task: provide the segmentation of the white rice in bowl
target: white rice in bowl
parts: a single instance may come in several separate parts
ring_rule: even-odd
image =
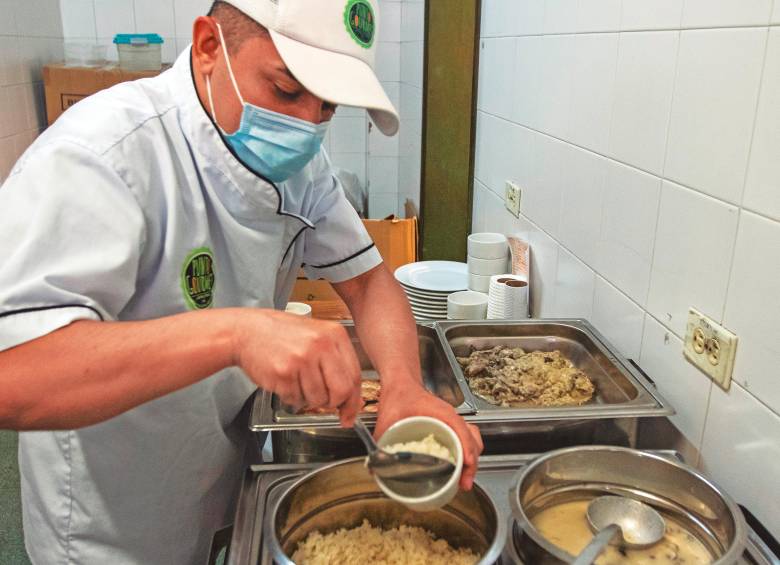
[[[422,528],[402,525],[397,528],[383,529],[371,525],[368,521],[364,520],[361,526],[350,529],[340,529],[332,533],[323,535],[318,531],[312,532],[298,546],[291,559],[298,565],[362,565],[368,563],[374,565],[474,565],[480,557],[467,548],[453,549],[445,539],[436,539],[432,533]]]
[[[436,440],[433,434],[430,434],[422,440],[403,443],[399,443],[383,447],[384,450],[390,453],[405,452],[410,452],[431,455],[448,461],[453,464],[457,464],[450,450]]]

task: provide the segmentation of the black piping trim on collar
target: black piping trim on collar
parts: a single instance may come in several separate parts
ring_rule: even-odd
[[[63,305],[59,305],[27,308],[6,312],[0,313],[0,318],[15,315],[50,310],[56,309],[79,308],[85,308],[95,313],[99,317],[100,321],[105,321],[103,315],[95,308],[91,306],[79,304],[65,304]]]
[[[333,267],[347,262],[352,260],[366,252],[375,247],[375,244],[372,242],[371,244],[355,253],[346,258],[336,262],[324,265],[313,265],[310,267],[317,269],[321,269]]]
[[[278,203],[276,213],[278,215],[290,217],[294,218],[302,222],[305,226],[302,231],[308,228],[317,230],[315,226],[311,225],[300,216],[290,213],[282,211],[282,195],[277,185],[266,177],[258,173],[245,164],[231,146],[226,143],[221,133],[218,125],[203,104],[197,91],[197,87],[194,74],[194,66],[192,62],[192,50],[190,53],[189,68],[196,99],[205,114],[211,122],[224,146],[245,169],[261,180],[271,185],[277,194],[278,198]]]

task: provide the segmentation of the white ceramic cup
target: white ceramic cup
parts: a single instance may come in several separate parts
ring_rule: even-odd
[[[468,254],[473,257],[483,259],[506,259],[509,251],[507,238],[503,234],[497,233],[489,233],[475,233],[468,236],[467,244]]]
[[[458,437],[450,427],[438,419],[421,416],[417,416],[400,420],[386,430],[378,442],[379,447],[414,441],[420,441],[432,433],[437,442],[449,449],[455,460],[455,469],[453,474],[439,490],[427,496],[416,498],[403,496],[394,492],[385,485],[381,479],[375,476],[375,480],[380,488],[388,497],[401,503],[414,511],[430,511],[443,507],[451,501],[457,493],[463,465],[463,452],[461,443]]]
[[[447,315],[449,319],[460,320],[478,320],[485,319],[487,314],[488,300],[488,295],[483,293],[472,291],[461,291],[453,293],[448,297],[447,308]]]
[[[472,273],[469,273],[469,289],[473,291],[488,293],[490,288],[491,276],[480,275]]]
[[[467,260],[469,273],[485,276],[491,276],[506,273],[508,264],[507,257],[492,259],[483,259],[474,257],[469,255]]]
[[[285,312],[292,314],[310,318],[312,317],[312,307],[308,304],[297,302],[289,302],[285,308]]]

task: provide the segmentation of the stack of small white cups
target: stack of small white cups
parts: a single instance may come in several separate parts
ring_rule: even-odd
[[[485,293],[490,292],[490,280],[493,275],[505,274],[508,268],[509,248],[507,239],[503,234],[495,233],[475,233],[468,236],[468,254],[469,290]]]
[[[501,274],[491,277],[487,315],[487,319],[520,319],[528,317],[528,281],[524,275]]]

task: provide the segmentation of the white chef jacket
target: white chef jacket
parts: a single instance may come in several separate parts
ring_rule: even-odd
[[[338,282],[353,278],[380,264],[381,257],[346,198],[323,150],[297,175],[275,186],[244,167],[225,145],[196,95],[188,49],[170,70],[155,78],[119,85],[75,105],[29,148],[0,190],[0,351],[42,336],[77,320],[146,320],[202,308],[239,307],[283,308],[302,263],[308,276]],[[236,418],[256,386],[234,367],[98,425],[71,431],[21,433],[19,450],[26,548],[35,564],[204,564],[213,532],[231,523],[242,463],[246,426]]]

